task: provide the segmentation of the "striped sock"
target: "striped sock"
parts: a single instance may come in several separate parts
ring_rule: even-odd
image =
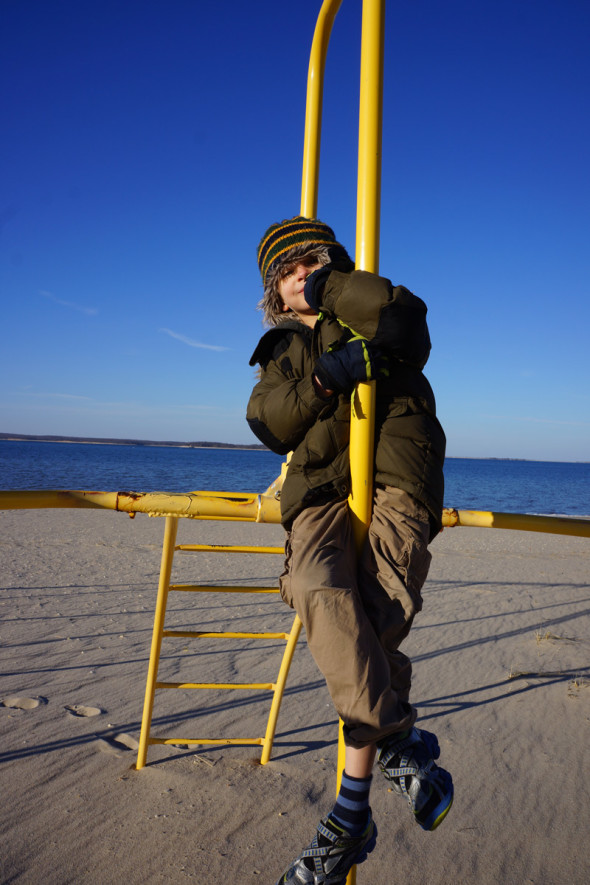
[[[349,776],[344,770],[342,777],[340,790],[334,807],[330,815],[353,836],[358,836],[363,832],[367,824],[369,815],[369,798],[372,776],[362,779]]]

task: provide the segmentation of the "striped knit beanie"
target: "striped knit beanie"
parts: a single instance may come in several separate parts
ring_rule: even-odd
[[[333,231],[329,226],[316,219],[309,219],[302,216],[297,216],[291,219],[284,220],[269,227],[259,244],[257,254],[259,267],[264,285],[266,285],[268,273],[271,268],[281,257],[295,246],[309,244],[313,247],[336,244],[337,240]]]

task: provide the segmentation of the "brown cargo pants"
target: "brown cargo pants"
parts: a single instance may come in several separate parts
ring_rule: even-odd
[[[412,662],[398,648],[409,632],[415,613],[422,608],[421,590],[428,573],[431,557],[427,547],[430,530],[427,509],[406,492],[390,487],[376,487],[374,495],[373,514],[368,534],[361,553],[357,555],[347,500],[335,501],[305,509],[297,516],[287,537],[285,569],[280,579],[281,594],[285,602],[297,611],[306,629],[308,646],[325,679],[336,710],[343,721],[345,744],[359,748],[412,725],[417,714],[409,701]]]

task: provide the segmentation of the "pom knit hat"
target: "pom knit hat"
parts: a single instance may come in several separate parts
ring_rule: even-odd
[[[266,232],[259,244],[257,252],[258,263],[264,285],[266,286],[269,272],[275,263],[295,246],[307,244],[313,247],[328,246],[338,243],[333,230],[327,225],[316,219],[309,219],[301,216],[296,217],[271,225]]]

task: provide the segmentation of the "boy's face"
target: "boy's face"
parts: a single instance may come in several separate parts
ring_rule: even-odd
[[[317,313],[307,304],[303,292],[305,282],[308,276],[323,265],[314,258],[309,259],[303,259],[285,268],[285,272],[278,285],[278,290],[283,302],[283,308],[285,312],[292,310],[301,320],[305,324],[312,328],[317,320]]]

